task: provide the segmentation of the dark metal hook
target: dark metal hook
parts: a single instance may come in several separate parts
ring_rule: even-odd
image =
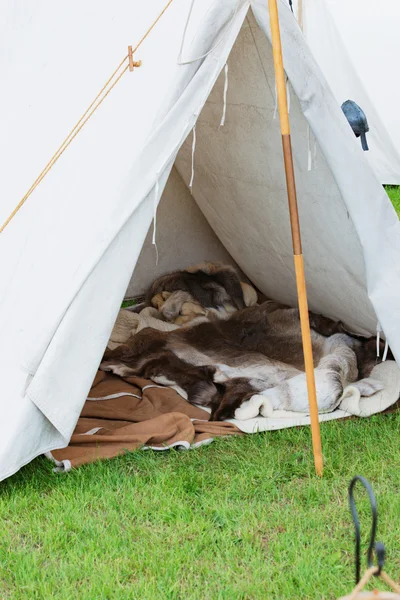
[[[378,566],[378,571],[375,575],[379,575],[383,567],[385,556],[385,550],[384,546],[381,542],[375,543],[377,524],[377,508],[375,496],[369,482],[363,476],[355,476],[352,480],[349,487],[349,500],[350,508],[355,528],[356,548],[355,560],[356,562],[356,585],[360,581],[361,561],[360,556],[361,536],[360,525],[353,492],[355,485],[358,481],[362,484],[367,491],[370,501],[372,516],[372,521],[369,546],[367,555],[368,567],[373,566],[373,555],[374,547],[377,556]]]

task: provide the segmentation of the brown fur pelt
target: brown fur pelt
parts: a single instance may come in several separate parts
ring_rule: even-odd
[[[240,280],[234,268],[230,266],[217,263],[206,262],[180,271],[176,271],[163,276],[154,281],[147,293],[146,298],[146,303],[151,306],[153,297],[164,292],[187,292],[195,302],[199,303],[203,307],[208,309],[212,308],[217,309],[227,303],[231,304],[237,309],[243,309],[245,306],[245,302],[243,290],[240,284]]]
[[[252,286],[239,280],[233,268],[229,266],[204,263],[204,264],[189,268],[185,271],[175,272],[162,277],[153,283],[148,293],[147,300],[151,305],[159,310],[165,320],[178,325],[186,325],[194,321],[198,323],[205,320],[226,319],[242,305],[251,307],[257,303],[257,292]]]
[[[189,401],[211,407],[213,419],[218,420],[233,417],[238,409],[255,398],[274,409],[306,412],[308,407],[299,316],[298,311],[272,302],[266,302],[261,305],[248,308],[233,313],[228,320],[207,321],[190,328],[183,328],[169,332],[162,332],[147,328],[135,335],[129,343],[105,354],[101,368],[122,376],[136,375],[150,377],[161,383],[178,385],[187,393]],[[346,384],[356,382],[363,395],[370,395],[379,389],[379,383],[368,377],[376,363],[375,339],[357,339],[345,333],[343,325],[321,316],[310,313],[311,330],[319,408],[325,412],[335,409]],[[267,417],[269,408],[264,406],[262,414]]]
[[[153,306],[157,307],[163,317],[168,321],[172,322],[177,325],[184,325],[200,317],[207,317],[208,311],[197,302],[193,298],[188,292],[182,291],[177,291],[175,292],[163,292],[158,294],[152,298],[152,302]]]

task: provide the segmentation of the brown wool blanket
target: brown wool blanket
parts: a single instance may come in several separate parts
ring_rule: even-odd
[[[190,404],[171,388],[156,385],[151,381],[132,377],[123,379],[104,372],[98,371],[69,444],[66,448],[56,450],[46,455],[56,463],[58,471],[68,471],[72,468],[101,459],[111,458],[139,448],[161,450],[177,447],[185,448],[196,447],[211,442],[214,437],[242,433],[235,424],[227,422],[209,422],[209,412]]]

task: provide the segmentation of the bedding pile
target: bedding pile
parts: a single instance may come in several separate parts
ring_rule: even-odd
[[[56,464],[56,469],[64,471],[95,460],[113,457],[137,448],[160,450],[176,447],[189,449],[211,442],[214,437],[273,430],[310,424],[309,416],[298,397],[306,392],[301,365],[295,364],[297,355],[293,349],[298,343],[296,311],[272,302],[257,305],[258,295],[252,286],[239,280],[230,266],[206,264],[164,276],[154,282],[142,307],[131,310],[121,309],[111,334],[107,349],[88,396],[68,447],[47,454]],[[400,392],[400,370],[393,359],[371,365],[369,342],[354,341],[354,352],[346,347],[350,339],[342,325],[310,313],[311,325],[314,329],[313,350],[320,344],[323,350],[319,362],[314,355],[320,418],[324,421],[352,416],[366,417],[385,410],[397,402]],[[248,333],[248,315],[255,315],[268,323],[267,338],[273,330],[275,345],[271,347],[271,356],[263,354],[262,375],[258,375],[260,355],[246,350],[247,341],[242,342],[243,359],[235,366],[238,357],[227,353],[231,365],[219,364],[200,353],[195,345],[189,348],[190,364],[181,360],[183,341],[211,331],[210,347],[217,344],[214,339],[239,325]],[[277,378],[282,377],[281,364],[272,354],[280,344],[277,334],[283,335],[291,360],[290,368],[285,364],[284,380],[271,391],[271,386],[265,386],[265,363]],[[341,383],[335,400],[321,398],[325,392],[331,395],[331,388],[326,388],[326,382],[340,371]],[[165,346],[172,334],[175,346],[178,357]],[[352,361],[357,354],[356,372],[351,375]],[[367,370],[363,376],[360,370],[361,346],[363,365]],[[229,409],[221,413],[221,396]],[[142,355],[133,359],[137,347],[142,348]],[[236,394],[236,410],[229,405]],[[194,393],[191,377],[195,378],[196,386]],[[216,390],[217,403],[210,390]],[[294,409],[282,411],[281,406]]]

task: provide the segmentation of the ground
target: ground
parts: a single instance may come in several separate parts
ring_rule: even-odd
[[[400,216],[400,186],[386,186],[386,190],[389,196],[398,215]]]
[[[400,530],[398,523],[400,512],[400,412],[368,418],[326,423],[321,426],[325,465],[324,478],[314,476],[309,428],[302,428],[219,440],[195,451],[148,452],[138,451],[114,460],[87,466],[65,475],[55,475],[49,462],[41,457],[0,485],[0,598],[78,600],[122,599],[154,600],[162,599],[209,600],[218,599],[334,599],[351,590],[354,576],[353,529],[347,501],[347,485],[354,474],[363,474],[372,482],[379,506],[378,539],[384,541],[387,548],[387,570],[395,578],[400,577]],[[365,548],[370,526],[369,505],[359,493]],[[400,210],[400,188],[389,188],[389,195]]]

